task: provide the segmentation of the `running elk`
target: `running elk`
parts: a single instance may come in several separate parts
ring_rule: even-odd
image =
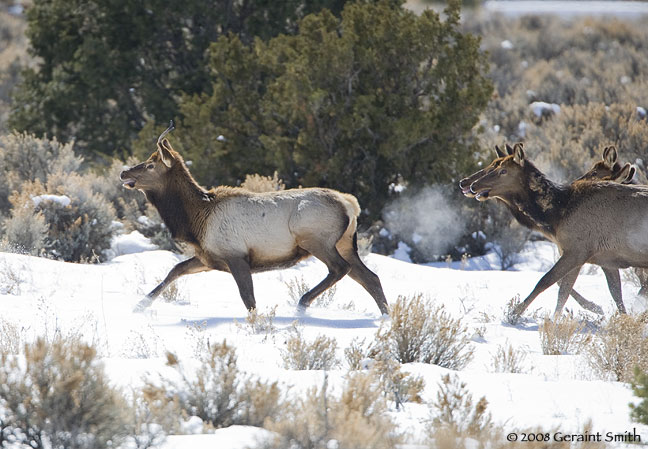
[[[558,282],[559,290],[556,314],[560,313],[571,291],[582,265],[588,263],[599,265],[604,269],[610,291],[620,311],[625,312],[622,300],[619,268],[636,267],[648,268],[648,188],[618,184],[613,182],[579,180],[567,185],[558,185],[549,180],[526,158],[521,144],[517,144],[508,154],[502,154],[485,169],[461,181],[460,185],[464,193],[468,184],[469,195],[480,201],[495,198],[505,202],[510,209],[515,209],[522,223],[539,231],[558,245],[561,257],[548,273],[543,276],[532,292],[516,309],[517,314],[522,314],[535,298],[548,287]]]
[[[139,309],[146,307],[173,281],[183,275],[211,270],[230,271],[236,282],[242,299],[248,311],[256,308],[251,273],[288,267],[311,255],[325,263],[328,269],[326,278],[300,298],[299,307],[306,308],[320,294],[347,274],[369,292],[383,314],[388,314],[388,306],[379,278],[363,264],[357,252],[357,219],[360,209],[355,196],[324,188],[310,188],[261,193],[253,193],[244,189],[221,186],[207,190],[198,185],[188,170],[180,154],[173,149],[165,136],[174,128],[172,124],[158,139],[157,149],[146,161],[122,172],[120,176],[125,188],[141,190],[157,210],[174,239],[187,243],[194,249],[194,256],[176,265],[162,282],[149,293],[138,305]]]
[[[599,177],[605,177],[609,180],[617,180],[627,176],[629,164],[625,167],[621,167],[616,161],[617,154],[614,147],[606,147],[603,154],[603,159],[592,166],[592,168],[579,179],[595,179]],[[464,195],[470,198],[475,198],[475,193],[471,191],[470,187],[472,183],[486,174],[490,171],[496,169],[503,161],[505,157],[513,154],[515,149],[507,144],[504,151],[497,146],[495,148],[497,158],[491,165],[460,181],[460,187]],[[547,234],[547,230],[540,226],[540,223],[522,209],[518,207],[514,204],[502,198],[495,198],[500,202],[505,205],[519,223],[531,229],[542,233],[551,240],[556,241],[553,237]],[[599,306],[583,297],[573,288],[570,294],[577,302],[583,308],[602,315],[603,311]],[[520,144],[516,144],[515,148]]]

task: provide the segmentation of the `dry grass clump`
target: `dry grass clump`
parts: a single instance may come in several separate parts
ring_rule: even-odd
[[[490,415],[487,411],[488,402],[485,397],[480,398],[475,404],[472,395],[468,390],[465,383],[460,381],[459,376],[446,374],[441,379],[436,399],[430,403],[431,420],[428,429],[428,434],[431,440],[437,443],[439,447],[445,447],[446,442],[450,440],[472,438],[479,440],[482,435],[487,434],[494,428]]]
[[[499,345],[497,350],[492,359],[492,364],[494,372],[507,373],[522,373],[526,372],[525,364],[524,364],[527,354],[525,350],[514,348],[508,341],[506,345]]]
[[[303,275],[301,275],[283,283],[287,286],[289,296],[291,299],[292,303],[298,303],[303,295],[311,289],[307,284]],[[334,301],[337,290],[337,286],[333,285],[314,299],[312,306],[319,307],[327,307]]]
[[[459,370],[472,360],[473,351],[467,329],[462,323],[460,319],[454,319],[446,312],[443,306],[433,306],[429,300],[424,300],[422,294],[418,294],[411,298],[400,296],[392,306],[390,314],[391,320],[390,326],[385,332],[385,337],[388,341],[394,358],[401,363],[420,362],[438,365],[446,368]]]
[[[603,378],[630,383],[633,379],[633,371],[636,366],[642,371],[648,371],[648,339],[646,335],[646,326],[648,319],[647,314],[635,315],[616,314],[610,318],[607,324],[602,327],[587,347],[585,353],[587,361],[594,372]]]
[[[277,332],[277,328],[274,323],[277,307],[276,305],[265,312],[258,312],[258,309],[254,309],[248,313],[244,324],[237,323],[238,327],[246,331],[250,334],[264,334],[266,338],[272,336]]]
[[[278,177],[277,171],[275,171],[272,177],[255,174],[247,174],[244,181],[241,183],[241,187],[253,192],[261,193],[264,192],[285,190],[285,183]]]
[[[96,349],[78,341],[61,339],[48,343],[41,338],[24,346],[24,361],[4,351],[0,352],[0,408],[3,412],[0,421],[0,445],[2,439],[13,444],[38,449],[52,448],[89,449],[100,447],[118,446],[127,437],[129,420],[127,404],[120,391],[111,386],[101,364],[96,360]]]
[[[21,286],[26,280],[24,274],[29,270],[27,266],[23,265],[18,269],[5,258],[0,265],[0,294],[17,295],[21,294]]]
[[[11,354],[15,355],[20,353],[20,351],[24,344],[23,340],[24,340],[22,332],[18,325],[0,317],[0,354]]]
[[[268,383],[250,378],[238,369],[236,350],[224,342],[210,345],[207,352],[202,354],[199,367],[194,368],[186,367],[173,353],[167,353],[167,364],[175,370],[180,380],[161,378],[159,382],[146,381],[143,391],[143,397],[156,421],[171,431],[178,431],[181,417],[198,416],[207,427],[216,428],[238,425],[261,426],[268,417],[281,415],[283,407],[278,383]],[[170,413],[175,419],[169,419]]]
[[[365,345],[363,340],[354,339],[349,347],[345,348],[344,353],[350,371],[367,370],[367,374],[375,377],[385,397],[389,400],[394,402],[397,410],[407,402],[422,403],[421,395],[425,386],[424,378],[401,371],[401,365],[393,356],[390,342],[384,333],[378,332],[374,341],[370,345]]]
[[[578,442],[560,441],[560,432],[565,435],[564,429],[544,429],[540,427],[527,429],[507,429],[493,423],[488,408],[488,402],[484,396],[475,402],[465,383],[460,381],[458,376],[448,374],[442,377],[436,399],[430,405],[430,420],[427,430],[428,440],[427,444],[430,449],[471,449],[478,448],[501,449],[513,449],[521,447],[535,449],[600,449],[612,446],[600,442]],[[596,434],[592,430],[592,422],[587,422],[582,428],[572,433],[582,435]],[[508,441],[507,436],[513,434],[517,436],[516,441]]]
[[[294,323],[290,330],[290,334],[285,343],[285,348],[281,352],[282,357],[285,369],[302,370],[330,370],[340,365],[340,363],[336,355],[337,347],[337,341],[320,334],[313,342],[307,342],[300,328]]]
[[[508,301],[504,309],[503,314],[503,320],[504,322],[513,326],[517,325],[520,321],[521,317],[519,313],[517,313],[517,308],[521,302],[519,293]]]
[[[264,449],[319,449],[342,448],[391,449],[396,448],[401,439],[395,434],[396,426],[388,414],[386,405],[374,377],[360,373],[349,375],[340,397],[334,397],[328,392],[326,376],[322,389],[313,388],[304,396],[299,397],[288,403],[285,416],[267,421],[265,427],[276,433],[275,438],[261,446]]]
[[[543,354],[548,355],[554,355],[577,354],[591,341],[591,335],[585,333],[586,329],[586,324],[568,315],[563,315],[552,320],[546,316],[539,328],[539,333]]]

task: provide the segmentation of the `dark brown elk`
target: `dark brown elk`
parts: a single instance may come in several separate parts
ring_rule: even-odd
[[[648,188],[608,182],[577,181],[567,185],[558,185],[549,180],[525,157],[522,145],[518,143],[513,150],[513,154],[499,157],[483,170],[481,176],[472,181],[469,188],[472,196],[481,201],[493,198],[500,199],[515,208],[560,248],[561,256],[557,263],[542,278],[531,293],[519,306],[516,311],[520,315],[539,294],[554,283],[559,282],[559,292],[556,313],[561,311],[583,264],[588,263],[599,265],[604,269],[612,295],[620,311],[625,311],[622,300],[620,279],[618,269],[632,266],[646,268],[648,263]]]
[[[604,151],[602,160],[594,164],[590,170],[583,175],[580,179],[594,179],[598,177],[606,177],[610,180],[614,180],[620,183],[619,179],[629,175],[628,169],[629,163],[626,167],[622,167],[616,161],[617,154],[615,149],[610,150],[608,146]],[[497,168],[504,158],[514,153],[514,148],[506,144],[505,151],[501,150],[498,146],[495,146],[497,159],[491,165],[460,181],[460,187],[464,195],[471,198],[475,197],[475,194],[471,191],[470,187],[473,182],[485,175],[489,171]],[[534,220],[526,213],[518,207],[511,203],[501,198],[497,198],[498,202],[504,204],[518,222],[523,225],[531,229],[542,233],[546,235],[546,230],[539,226],[539,223]],[[573,288],[570,294],[584,309],[589,310],[602,315],[603,311],[599,306],[583,297]]]
[[[242,299],[248,311],[256,308],[251,273],[288,267],[311,255],[325,263],[329,271],[326,278],[300,298],[299,307],[306,308],[319,295],[347,274],[361,285],[373,298],[383,314],[388,314],[388,306],[379,278],[363,264],[357,252],[357,219],[360,209],[355,196],[324,188],[310,188],[261,193],[254,193],[244,189],[221,186],[207,191],[196,183],[179,153],[173,150],[165,135],[174,128],[172,124],[158,139],[156,151],[145,161],[121,173],[120,177],[125,188],[142,190],[150,202],[155,206],[174,239],[187,243],[194,249],[194,256],[176,265],[162,282],[141,301],[137,308],[146,307],[171,283],[180,276],[211,270],[230,271],[236,282]]]
[[[623,166],[617,161],[618,155],[616,148],[612,145],[604,148],[601,160],[594,163],[590,170],[575,181],[588,180],[592,181],[601,180],[605,180],[617,182],[624,184],[635,184],[634,177],[636,171],[635,167],[628,163]]]
[[[630,184],[639,185],[636,174],[636,168],[627,162],[624,166],[617,162],[617,155],[616,148],[612,146],[604,149],[602,160],[595,163],[590,170],[578,180],[593,180],[597,179],[614,181],[624,184]],[[638,294],[644,297],[648,297],[648,270],[635,267],[634,272],[640,284],[640,289]]]

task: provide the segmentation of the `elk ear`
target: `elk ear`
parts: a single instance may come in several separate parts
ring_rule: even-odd
[[[623,184],[627,184],[631,183],[636,171],[635,167],[629,163],[626,163],[624,167],[614,174],[612,176],[612,180],[619,182]]]
[[[508,154],[508,155],[512,155],[514,153],[514,149],[508,144],[506,144],[506,146],[505,144],[506,150]]]
[[[507,156],[505,155],[507,154],[498,147],[500,146],[495,145],[495,149],[497,157],[500,158]]]
[[[613,146],[609,146],[604,149],[603,154],[603,159],[605,162],[609,167],[613,167],[616,162],[618,157],[616,148]]]
[[[167,139],[164,139],[160,142],[158,142],[158,154],[161,161],[169,168],[172,166],[176,159],[174,155],[173,156],[173,151]]]
[[[524,166],[525,156],[524,150],[523,149],[523,145],[520,143],[516,143],[513,149],[514,152],[513,157],[514,162],[521,166]]]

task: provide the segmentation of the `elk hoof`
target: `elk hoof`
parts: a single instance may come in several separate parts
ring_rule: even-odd
[[[300,315],[305,315],[307,307],[307,306],[304,305],[300,303],[297,306],[297,314]]]
[[[603,310],[600,306],[596,305],[594,305],[591,309],[592,312],[599,315],[604,315],[604,311]]]
[[[152,304],[153,300],[149,297],[145,297],[137,303],[133,310],[134,313],[141,313],[143,312]]]

